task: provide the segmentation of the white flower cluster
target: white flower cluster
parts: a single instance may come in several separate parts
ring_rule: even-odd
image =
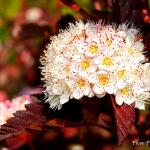
[[[124,24],[118,26],[112,25],[106,25],[100,21],[97,23],[87,22],[85,25],[81,20],[75,24],[71,24],[67,29],[62,31],[56,36],[51,37],[51,42],[46,48],[44,57],[41,58],[43,79],[45,82],[45,93],[47,97],[46,101],[50,103],[50,107],[53,108],[57,107],[58,109],[71,98],[80,99],[84,96],[90,97],[96,96],[100,98],[105,96],[106,93],[115,95],[115,98],[118,105],[125,103],[129,105],[135,101],[135,107],[142,109],[144,109],[145,105],[149,100],[150,96],[150,63],[146,63],[147,59],[144,57],[143,52],[144,46],[142,42],[141,36],[138,30],[133,27],[129,28],[128,25]]]

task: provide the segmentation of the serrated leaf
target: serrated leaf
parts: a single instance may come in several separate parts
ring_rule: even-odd
[[[0,131],[0,140],[1,140],[13,137],[14,136],[20,135],[22,133],[28,128],[30,128],[34,129],[33,126],[35,126],[35,131],[37,126],[38,128],[45,124],[46,124],[47,120],[44,113],[44,107],[39,101],[34,98],[33,103],[26,106],[26,110],[18,111],[16,112],[12,118],[8,119],[7,123],[1,126]]]
[[[33,99],[33,103],[28,105],[26,105],[26,110],[22,111],[19,111],[15,113],[13,118],[9,119],[6,124],[2,125],[0,129],[0,140],[3,140],[17,136],[21,136],[24,132],[31,133],[31,135],[34,131],[38,132],[40,132],[43,130],[49,129],[54,126],[57,127],[67,127],[90,126],[96,126],[104,129],[110,131],[108,132],[114,133],[115,129],[114,128],[114,124],[111,118],[112,117],[113,119],[113,112],[114,112],[115,116],[115,120],[117,129],[118,141],[120,143],[125,139],[134,120],[134,111],[133,107],[127,105],[119,106],[114,102],[114,99],[112,102],[114,111],[112,112],[112,106],[110,102],[110,98],[107,94],[103,99],[94,98],[90,99],[85,98],[80,101],[75,100],[71,100],[67,103],[63,105],[62,109],[58,111],[58,110],[55,111],[50,109],[48,105],[42,102],[36,98],[31,98]]]

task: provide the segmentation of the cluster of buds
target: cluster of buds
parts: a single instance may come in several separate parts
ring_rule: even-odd
[[[101,20],[97,23],[88,22],[84,24],[81,20],[75,24],[71,24],[66,30],[59,31],[61,32],[56,36],[51,37],[51,41],[47,48],[43,57],[41,57],[43,79],[45,83],[45,94],[47,98],[46,101],[49,102],[51,108],[56,108],[60,109],[64,103],[73,98],[80,99],[84,96],[86,96],[90,98],[96,96],[100,98],[104,97],[106,93],[115,95],[116,104],[121,105],[125,103],[129,105],[135,102],[135,106],[141,109],[145,109],[145,103],[149,102],[150,94],[150,64],[143,54],[144,46],[142,42],[141,34],[135,27],[124,24],[118,26],[111,24],[112,25],[104,24]]]

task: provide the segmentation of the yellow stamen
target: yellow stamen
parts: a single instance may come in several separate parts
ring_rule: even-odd
[[[120,79],[124,79],[125,77],[125,70],[119,70],[117,73],[117,74],[119,78]]]
[[[90,66],[91,65],[89,60],[83,60],[81,63],[81,67],[83,70],[87,70]]]
[[[121,95],[127,95],[129,91],[129,88],[127,87],[123,87],[125,88],[121,89],[120,93],[121,91]]]
[[[52,69],[50,67],[48,70],[49,75],[50,74],[52,73]]]
[[[68,74],[70,70],[71,69],[67,66],[66,66],[63,71],[65,73],[63,74]]]
[[[107,85],[109,81],[109,79],[107,75],[101,74],[103,75],[99,75],[99,83],[102,85]]]
[[[129,49],[128,47],[128,53],[131,55],[135,54],[134,53],[134,49],[130,47]]]
[[[64,89],[71,92],[71,88],[66,84],[63,84]]]
[[[112,44],[112,40],[111,40],[107,38],[108,39],[105,39],[104,43],[108,46],[110,46]]]
[[[77,86],[80,87],[80,88],[85,86],[86,82],[84,79],[81,79],[77,80]]]
[[[107,66],[111,66],[113,63],[111,58],[107,56],[107,57],[104,58],[102,62],[103,65]]]
[[[98,46],[93,44],[91,45],[90,45],[89,49],[88,49],[90,53],[94,54],[98,52]]]

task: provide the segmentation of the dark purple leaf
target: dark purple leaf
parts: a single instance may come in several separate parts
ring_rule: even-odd
[[[18,111],[14,114],[13,113],[14,117],[10,118],[7,122],[7,123],[1,126],[0,131],[0,140],[1,140],[13,137],[14,136],[21,135],[19,134],[24,133],[25,129],[28,128],[32,128],[37,130],[37,128],[39,128],[39,130],[42,125],[46,124],[47,120],[47,119],[44,114],[44,106],[39,101],[34,98],[34,99],[33,103],[26,106],[26,110]]]
[[[20,147],[28,142],[30,142],[33,138],[34,137],[30,134],[26,132],[23,132],[23,133],[16,137],[10,138],[6,140],[7,147],[12,150],[12,149],[16,149]]]
[[[113,17],[114,21],[118,24],[128,22],[133,24],[138,27],[141,27],[142,17],[141,19],[140,9],[140,5],[139,0],[112,0],[113,8]]]
[[[96,126],[104,129],[110,131],[108,132],[114,133],[115,130],[113,121],[114,119],[113,112],[115,115],[115,119],[117,130],[118,138],[118,142],[121,143],[128,134],[130,127],[134,120],[134,111],[132,107],[127,105],[119,106],[116,105],[114,101],[113,102],[113,110],[110,101],[110,96],[106,95],[103,99],[100,99],[95,97],[90,99],[85,97],[79,101],[75,100],[71,100],[67,103],[63,105],[62,109],[58,111],[58,110],[54,111],[50,109],[48,104],[41,102],[37,98],[33,97],[33,103],[28,105],[26,105],[26,110],[15,112],[14,117],[9,119],[6,124],[2,125],[0,129],[0,140],[4,140],[16,136],[20,136],[26,132],[29,133],[40,132],[43,130],[51,128],[52,126],[59,127],[66,127],[89,126]],[[42,99],[42,95],[36,96]]]
[[[135,112],[134,107],[130,105],[124,104],[120,106],[116,104],[114,97],[111,98],[112,101],[115,117],[117,132],[118,139],[118,143],[121,144],[128,135],[132,125],[133,125],[133,124],[135,120]]]

